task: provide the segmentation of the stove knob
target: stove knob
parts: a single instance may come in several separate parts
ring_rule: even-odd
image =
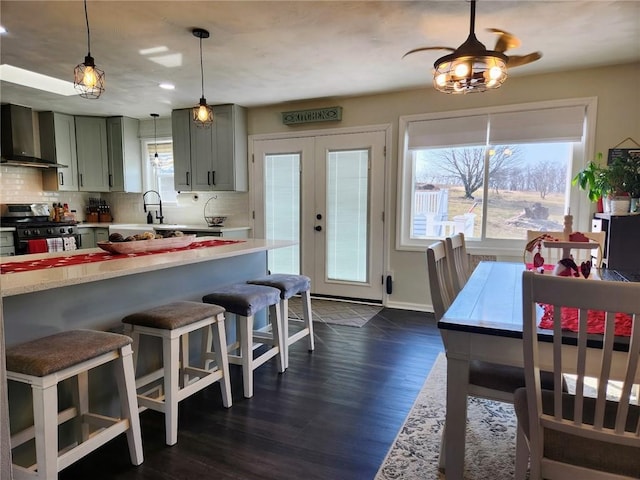
[[[47,228],[47,234],[53,234],[53,229],[49,228],[48,230]]]
[[[60,228],[60,233],[63,234],[65,233],[65,229],[64,228]]]
[[[71,227],[70,226],[67,230],[69,234],[73,234],[74,232],[73,228]]]
[[[27,236],[30,236],[31,235],[31,231],[29,230],[25,230],[24,229],[23,234],[25,237]]]
[[[40,231],[37,229],[33,230],[32,229],[31,234],[34,235],[39,236],[40,235]]]

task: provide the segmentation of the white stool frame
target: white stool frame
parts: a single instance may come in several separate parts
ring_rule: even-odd
[[[308,350],[313,351],[315,347],[314,339],[312,313],[311,308],[310,289],[300,292],[302,303],[304,328],[289,336],[289,322],[298,320],[289,319],[288,312],[288,299],[280,299],[280,307],[282,312],[283,322],[284,354],[285,368],[289,368],[289,346],[308,335]]]

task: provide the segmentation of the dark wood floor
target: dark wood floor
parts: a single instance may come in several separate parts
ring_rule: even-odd
[[[178,443],[172,447],[164,445],[164,417],[159,413],[147,410],[141,416],[145,462],[137,468],[130,464],[124,434],[59,474],[61,479],[119,479],[314,480],[372,480],[412,406],[436,357],[444,349],[432,314],[384,309],[362,328],[315,323],[316,351],[308,354],[304,340],[291,346],[289,370],[279,375],[273,360],[255,371],[255,393],[252,399],[243,399],[241,373],[236,366],[232,366],[233,406],[227,410],[222,405],[217,383],[180,403]]]

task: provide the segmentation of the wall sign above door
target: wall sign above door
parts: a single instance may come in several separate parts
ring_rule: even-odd
[[[336,106],[337,107],[332,107],[294,111],[282,112],[282,120],[284,125],[292,125],[310,123],[332,121],[341,121],[342,111],[342,107]]]

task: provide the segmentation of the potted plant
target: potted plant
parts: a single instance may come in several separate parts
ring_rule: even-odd
[[[609,196],[611,204],[611,214],[624,214],[629,212],[630,208],[630,194],[629,196],[630,171],[626,161],[618,157],[612,161],[604,171],[604,175],[609,187]]]
[[[610,191],[610,187],[604,171],[606,170],[597,163],[590,161],[585,168],[578,172],[572,180],[573,185],[578,185],[581,190],[587,191],[587,194],[590,201],[599,203],[598,211],[603,212],[602,200]],[[602,159],[602,153],[598,153],[598,160]]]

